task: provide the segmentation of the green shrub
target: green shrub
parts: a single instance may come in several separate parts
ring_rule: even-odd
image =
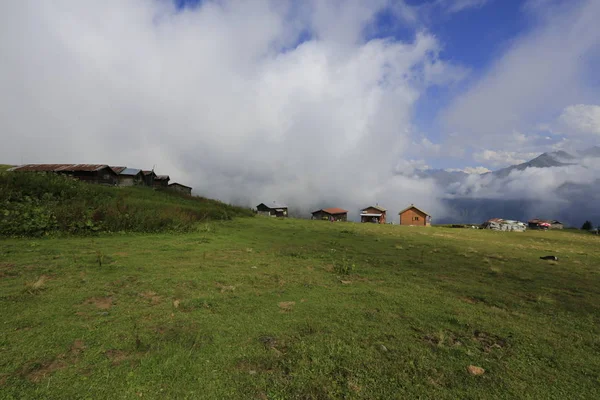
[[[163,232],[167,231],[184,232],[195,229],[199,221],[214,220],[227,220],[240,216],[253,216],[252,211],[213,200],[145,187],[111,187],[85,183],[65,176],[49,173],[7,173],[0,173],[0,236],[40,236],[58,232],[81,235],[104,231],[109,232],[123,231],[138,232]]]

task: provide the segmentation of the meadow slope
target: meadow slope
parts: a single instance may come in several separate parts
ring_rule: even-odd
[[[600,273],[599,237],[567,232],[542,232],[510,233],[448,228],[421,228],[269,218],[239,218],[232,221],[202,223],[195,232],[180,234],[116,234],[82,238],[0,239],[0,297],[2,312],[0,355],[0,398],[100,398],[314,399],[337,398],[376,399],[408,398],[465,399],[492,398],[600,398]],[[472,376],[466,371],[469,364],[485,369],[484,375]],[[558,254],[559,262],[540,261],[540,255]]]

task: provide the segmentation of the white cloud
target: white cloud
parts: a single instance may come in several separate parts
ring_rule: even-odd
[[[596,105],[591,105],[579,104],[577,105],[572,105],[565,108],[560,116],[560,120],[565,126],[567,130],[566,134],[574,133],[575,134],[583,134],[600,135],[600,106]]]
[[[598,97],[593,83],[596,79],[592,66],[600,62],[600,27],[595,16],[600,15],[600,2],[595,0],[583,0],[556,4],[548,4],[536,11],[535,24],[532,30],[515,39],[510,46],[466,92],[455,99],[443,113],[442,122],[448,132],[458,132],[462,143],[478,148],[496,148],[509,149],[512,142],[507,140],[507,132],[519,131],[528,132],[541,122],[554,118],[566,106],[583,102],[587,99]]]
[[[485,5],[491,1],[489,0],[440,0],[440,3],[444,4],[447,8],[449,12],[458,12],[463,11],[470,8],[479,8]]]
[[[503,167],[523,163],[539,155],[539,153],[526,153],[503,151],[502,150],[498,151],[488,149],[473,154],[474,161],[480,162],[493,167]]]
[[[477,166],[475,167],[467,167],[460,169],[446,169],[446,171],[451,172],[463,172],[467,174],[471,174],[480,175],[486,173],[491,172],[491,170],[485,167],[481,166]]]
[[[276,199],[307,209],[319,204],[352,208],[375,200],[391,209],[422,200],[429,209],[436,209],[433,184],[419,185],[419,191],[405,191],[414,186],[409,180],[391,176],[410,140],[411,115],[415,103],[429,85],[452,81],[457,69],[438,60],[439,45],[434,37],[422,32],[410,43],[379,39],[365,42],[360,35],[365,25],[387,2],[312,2],[292,13],[294,2],[264,1],[243,2],[231,1],[205,2],[196,8],[178,11],[167,1],[130,0],[37,2],[32,0],[0,3],[0,46],[3,57],[0,81],[0,157],[4,163],[75,162],[109,163],[149,168],[156,164],[158,173],[169,173],[174,179],[193,186],[196,193],[247,204]],[[296,46],[299,36],[309,30],[312,39]]]

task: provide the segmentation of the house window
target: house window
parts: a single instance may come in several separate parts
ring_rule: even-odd
[[[418,216],[414,216],[416,217],[413,217],[414,222],[415,221],[419,221],[419,217]]]

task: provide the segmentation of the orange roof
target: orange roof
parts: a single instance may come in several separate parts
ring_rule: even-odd
[[[329,214],[343,214],[348,212],[348,211],[341,208],[328,208],[324,209],[318,210],[312,213],[315,213],[321,211],[322,211]]]

